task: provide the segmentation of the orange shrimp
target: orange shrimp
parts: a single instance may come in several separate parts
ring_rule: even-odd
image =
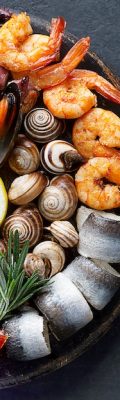
[[[110,157],[115,156],[120,157],[120,119],[117,115],[110,111],[95,107],[91,110],[82,117],[77,119],[73,125],[72,140],[75,147],[82,156],[86,159],[97,157]]]
[[[91,159],[84,165],[80,167],[75,177],[75,183],[78,195],[79,200],[91,208],[99,210],[105,210],[120,207],[120,159],[112,157],[112,158],[97,157]],[[104,183],[104,178],[115,184]]]
[[[41,37],[45,35],[40,35],[40,40],[38,40],[38,35],[32,35],[29,41],[28,52],[26,47],[24,51],[23,44],[29,37],[32,33],[32,28],[30,24],[30,18],[25,13],[21,13],[13,16],[0,28],[0,65],[12,71],[18,71],[16,72],[34,70],[44,67],[53,61],[58,60],[62,37],[63,32],[66,25],[64,18],[60,17],[52,19],[51,26],[51,33],[49,38],[45,48],[44,42]]]
[[[92,89],[96,91],[104,97],[109,100],[116,103],[120,104],[120,90],[119,90],[115,87],[108,81],[101,76],[96,73],[96,72],[88,70],[84,70],[80,69],[81,70],[74,70],[70,75],[72,80],[79,80],[83,86],[84,83],[87,87],[87,88]]]
[[[90,39],[91,38],[87,37],[79,40],[68,52],[61,62],[47,67],[42,70],[38,71],[29,73],[29,76],[31,84],[38,90],[42,89],[46,89],[57,85],[64,81],[73,69],[77,67],[77,66],[81,61],[87,52],[89,48],[90,44]],[[20,74],[16,73],[11,74],[13,75],[14,79],[18,79],[24,76],[24,73]]]

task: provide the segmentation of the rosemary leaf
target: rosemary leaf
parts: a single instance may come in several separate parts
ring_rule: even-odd
[[[37,272],[35,272],[29,277],[26,276],[23,266],[29,247],[29,243],[30,242],[26,241],[22,249],[20,249],[19,238],[19,234],[17,230],[14,234],[11,231],[9,236],[7,254],[0,254],[0,320],[10,317],[12,312],[17,309],[37,293],[50,284],[49,279],[41,280],[40,279]]]

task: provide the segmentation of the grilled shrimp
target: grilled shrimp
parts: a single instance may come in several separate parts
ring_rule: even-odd
[[[47,107],[52,113],[55,116],[59,118],[73,119],[81,116],[88,111],[94,106],[97,104],[96,97],[92,92],[80,83],[78,82],[71,82],[71,78],[70,80],[69,77],[64,82],[57,86],[51,89],[45,90],[43,94],[43,99],[44,103]]]
[[[84,84],[88,87],[86,88],[92,89],[99,93],[100,94],[105,98],[113,102],[120,104],[120,91],[109,82],[101,76],[96,73],[96,72],[88,70],[84,70],[80,69],[82,70],[76,70],[72,71],[71,75],[71,79],[77,80],[82,83],[80,84]]]
[[[64,81],[73,69],[77,67],[77,66],[81,61],[87,52],[89,48],[90,44],[90,39],[91,38],[87,37],[81,39],[71,48],[63,59],[60,63],[49,66],[37,72],[33,71],[29,74],[29,78],[32,85],[38,90],[43,89],[47,89],[55,86],[59,84]],[[14,79],[18,79],[24,76],[24,73],[14,73],[12,74]]]
[[[95,209],[99,210],[103,210],[115,208],[120,207],[120,159],[114,157],[110,158],[101,157],[97,157],[88,161],[85,165],[80,167],[75,177],[75,182],[79,200],[84,203],[88,206]],[[113,184],[109,183],[105,183],[104,178],[113,183]]]
[[[0,29],[0,65],[12,71],[18,71],[16,72],[24,71],[28,71],[37,69],[42,68],[54,60],[58,60],[60,47],[61,46],[62,36],[66,23],[62,17],[59,17],[55,19],[52,19],[51,26],[51,33],[49,37],[42,35],[32,35],[32,28],[30,24],[30,18],[25,13],[21,13],[17,15],[13,15]]]
[[[61,84],[59,84],[56,88],[52,88],[44,91],[43,98],[45,104],[52,113],[56,116],[60,118],[77,118],[83,115],[87,112],[94,106],[97,104],[96,97],[92,95],[91,91],[88,89],[93,89],[95,90],[106,98],[117,103],[120,103],[120,91],[116,88],[113,85],[93,71],[79,70],[73,70],[70,74],[68,78]]]
[[[76,120],[73,127],[72,138],[73,143],[75,147],[82,156],[86,159],[97,157],[110,157],[115,156],[120,157],[120,150],[115,149],[117,148],[120,149],[120,119],[117,115],[110,111],[99,108],[94,108],[84,115],[83,117]]]

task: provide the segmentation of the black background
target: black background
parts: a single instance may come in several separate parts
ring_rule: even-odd
[[[0,400],[26,400],[27,396],[31,400],[35,399],[50,400],[114,400],[120,400],[120,342],[119,338],[120,324],[120,318],[114,325],[111,331],[96,345],[87,353],[66,367],[41,379],[34,380],[33,382],[16,388],[7,389],[0,392]],[[5,6],[20,10],[24,10],[39,17],[50,20],[52,16],[63,15],[67,21],[67,28],[71,33],[75,34],[79,37],[83,36],[90,35],[92,40],[91,49],[95,51],[116,74],[120,76],[120,0],[41,0],[28,0],[4,1],[0,1],[0,7]]]

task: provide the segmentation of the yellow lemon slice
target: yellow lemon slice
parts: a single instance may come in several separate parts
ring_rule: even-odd
[[[3,182],[1,178],[0,179],[0,225],[2,224],[6,216],[8,205],[8,198],[6,190]]]

